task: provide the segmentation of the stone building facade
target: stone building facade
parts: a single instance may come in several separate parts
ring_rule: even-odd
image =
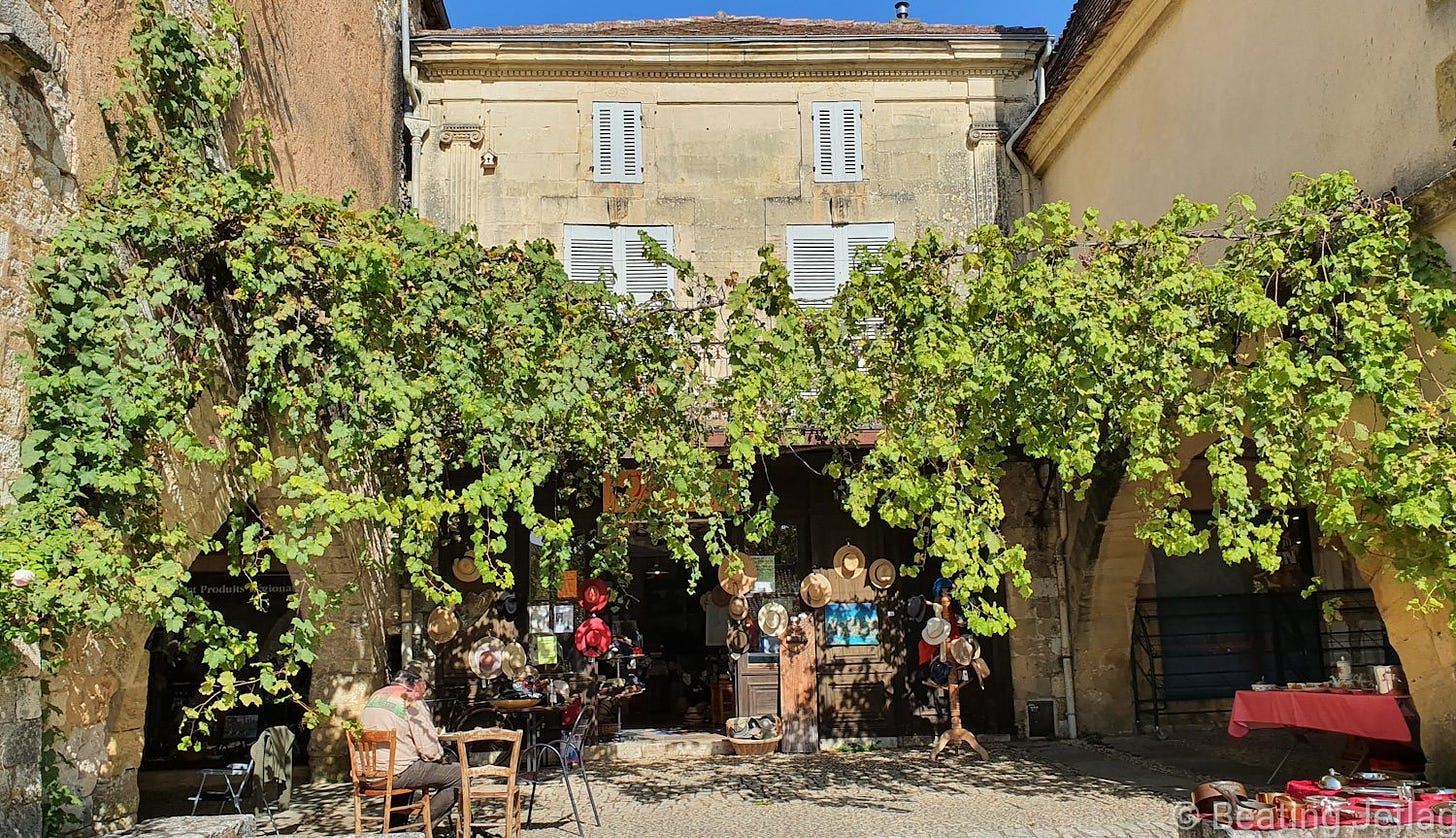
[[[1421,231],[1456,253],[1456,3],[1446,0],[1393,3],[1375,10],[1358,0],[1263,2],[1259,0],[1080,0],[1048,64],[1046,98],[1015,140],[1014,149],[1029,170],[1038,200],[1067,200],[1076,214],[1095,205],[1105,218],[1155,218],[1177,194],[1222,205],[1234,192],[1249,193],[1263,208],[1288,193],[1290,173],[1350,170],[1372,194],[1392,190],[1415,207]],[[1073,591],[1076,676],[1083,730],[1105,732],[1129,730],[1135,721],[1128,650],[1140,591],[1157,590],[1150,550],[1133,534],[1140,517],[1131,486],[1110,486],[1098,499],[1074,512],[1081,564]],[[1435,777],[1456,774],[1456,644],[1447,625],[1448,612],[1417,616],[1405,607],[1417,595],[1374,556],[1345,557],[1337,545],[1324,545],[1313,557],[1323,575],[1353,589],[1368,589],[1406,673],[1421,721],[1421,739]],[[1189,468],[1196,468],[1200,449],[1194,440],[1186,451]]]
[[[25,432],[25,395],[17,382],[17,355],[26,349],[30,296],[26,273],[44,244],[77,209],[80,190],[102,176],[113,157],[97,102],[116,93],[115,61],[127,51],[134,4],[128,0],[3,0],[0,4],[0,334],[0,497],[19,470],[19,443]],[[337,197],[351,191],[365,206],[398,203],[403,168],[401,115],[406,105],[400,34],[402,9],[428,27],[446,25],[440,0],[328,0],[306,4],[261,0],[240,0],[235,5],[245,18],[247,46],[240,55],[247,77],[245,92],[228,120],[233,130],[257,115],[271,124],[276,167],[283,187]],[[123,619],[105,636],[81,638],[71,646],[63,673],[49,684],[63,762],[62,777],[82,798],[79,822],[86,831],[126,825],[134,818],[147,696],[147,625]],[[35,666],[0,681],[0,837],[39,835],[40,684]],[[348,608],[339,631],[329,641],[314,681],[316,696],[346,704],[373,688],[382,672],[382,645],[392,611],[366,599],[387,582],[374,579]],[[173,469],[170,518],[208,536],[219,527],[233,494],[215,475]],[[369,550],[367,534],[358,534],[347,546],[340,544],[329,574],[340,580],[357,578],[357,556]],[[340,768],[338,739],[327,732],[317,741],[323,773]],[[174,7],[185,14],[203,11],[202,0],[178,0]]]

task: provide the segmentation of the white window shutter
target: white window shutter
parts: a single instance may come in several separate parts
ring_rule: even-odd
[[[620,142],[618,147],[620,156],[618,171],[622,182],[641,183],[643,178],[642,154],[641,105],[633,102],[619,105]]]
[[[860,106],[858,102],[842,103],[839,115],[840,133],[840,179],[844,181],[858,181],[862,179],[862,167],[860,147],[861,143],[861,121]]]
[[[595,282],[604,280],[603,271],[607,274],[605,278],[610,288],[616,285],[614,265],[615,238],[613,228],[596,225],[565,225],[565,266],[569,279],[578,282]]]
[[[837,180],[835,145],[835,130],[837,123],[835,116],[835,109],[831,103],[814,103],[812,113],[814,140],[814,153],[815,181],[828,182]]]
[[[649,299],[654,293],[663,292],[671,296],[673,289],[673,269],[668,265],[657,265],[644,255],[644,245],[638,233],[644,231],[661,245],[669,254],[674,253],[673,232],[672,227],[653,227],[637,228],[618,228],[622,244],[624,261],[622,291],[631,295],[640,302]]]
[[[615,112],[614,103],[596,102],[593,106],[593,151],[594,181],[612,181],[616,179],[616,170],[613,159]]]
[[[844,231],[846,243],[849,269],[857,269],[861,260],[861,250],[867,250],[876,255],[894,238],[894,223],[871,223],[847,225],[839,229]]]
[[[823,225],[790,225],[787,230],[789,279],[792,296],[802,305],[818,307],[827,306],[837,291],[840,281],[836,267],[836,245],[834,229]]]

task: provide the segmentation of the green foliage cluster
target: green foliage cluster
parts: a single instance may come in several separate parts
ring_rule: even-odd
[[[1396,201],[1366,197],[1347,174],[1310,178],[1265,216],[1242,198],[1217,227],[1217,208],[1180,199],[1153,225],[1073,220],[1066,205],[1050,205],[1004,229],[983,226],[959,240],[935,230],[864,259],[829,308],[801,309],[790,296],[786,267],[766,248],[758,275],[722,284],[644,242],[647,252],[677,269],[682,300],[639,300],[568,281],[548,242],[488,247],[400,212],[281,192],[269,167],[264,129],[251,125],[235,154],[223,154],[221,126],[238,89],[239,21],[221,0],[207,25],[167,15],[160,0],[142,0],[121,100],[108,108],[121,154],[111,181],[59,235],[35,272],[34,356],[26,370],[31,425],[15,507],[0,521],[0,573],[26,566],[40,576],[33,586],[0,588],[0,632],[56,650],[71,635],[134,613],[203,647],[211,674],[194,717],[204,733],[209,712],[293,694],[290,677],[311,660],[338,596],[341,567],[365,573],[370,555],[330,564],[353,528],[379,534],[384,566],[442,603],[459,596],[435,573],[433,553],[442,541],[466,540],[487,582],[512,583],[503,555],[508,526],[526,526],[544,540],[540,571],[549,578],[588,553],[596,570],[624,572],[628,530],[640,527],[692,569],[770,531],[775,500],[749,493],[754,470],[797,442],[833,442],[846,506],[861,523],[876,517],[916,532],[917,564],[952,579],[974,632],[1007,631],[1010,615],[981,596],[1004,580],[1027,587],[1026,551],[1005,539],[1001,483],[1013,458],[1049,464],[1075,492],[1106,470],[1135,481],[1151,514],[1144,535],[1174,554],[1207,544],[1182,508],[1187,457],[1205,449],[1213,479],[1215,536],[1228,559],[1277,565],[1277,538],[1289,510],[1313,507],[1321,532],[1383,557],[1437,602],[1453,595],[1453,446],[1449,398],[1430,370],[1451,357],[1452,273],[1435,247],[1412,239],[1410,214]],[[297,581],[292,628],[267,655],[187,588],[187,566],[199,551],[226,547],[244,581],[285,566]],[[188,528],[167,494],[180,474],[209,472],[246,513],[222,544]],[[570,511],[599,507],[603,479],[626,464],[642,469],[656,502],[630,511],[601,512],[587,528]],[[865,427],[878,430],[873,448],[853,445]]]

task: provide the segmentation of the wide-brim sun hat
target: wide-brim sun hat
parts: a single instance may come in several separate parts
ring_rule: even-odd
[[[577,628],[575,634],[575,644],[578,651],[588,658],[596,658],[606,652],[611,646],[612,634],[605,621],[598,617],[590,617],[582,622]]]
[[[934,647],[940,645],[950,638],[951,626],[949,622],[939,617],[932,617],[927,622],[921,634],[923,640]]]
[[[740,628],[733,628],[727,633],[726,644],[730,653],[740,655],[747,651],[749,646],[749,636],[747,632]]]
[[[759,628],[763,635],[773,637],[781,637],[787,629],[789,618],[787,610],[783,604],[778,602],[770,602],[762,606],[759,610],[757,619]]]
[[[745,596],[751,592],[757,580],[757,571],[754,563],[749,555],[741,551],[736,553],[734,557],[725,558],[719,566],[718,571],[718,577],[720,585],[728,594],[735,596]],[[731,565],[736,561],[741,566],[736,570],[732,570]]]
[[[454,561],[452,565],[452,571],[455,577],[459,580],[467,583],[478,581],[481,577],[480,572],[472,556],[468,555]]]
[[[925,619],[929,611],[929,604],[924,596],[916,595],[906,601],[905,612],[906,618],[913,622],[919,622]]]
[[[472,645],[468,659],[469,668],[479,678],[492,678],[501,673],[502,663],[502,656],[503,645],[499,639],[493,636],[488,636],[482,638]]]
[[[502,670],[506,676],[514,679],[520,676],[527,667],[527,656],[524,648],[520,643],[512,642],[505,646],[502,652]]]
[[[950,655],[959,666],[970,666],[972,661],[981,655],[980,645],[975,639],[963,635],[956,638],[950,642],[949,651]]]
[[[894,563],[884,558],[876,559],[870,566],[868,574],[870,584],[876,588],[883,590],[889,588],[896,580],[898,572]]]
[[[846,544],[835,553],[833,560],[834,567],[841,577],[848,579],[853,579],[859,577],[865,572],[866,564],[864,553],[857,547],[851,544]]]
[[[801,584],[800,595],[805,604],[812,608],[822,608],[831,600],[833,592],[832,582],[822,573],[816,571],[805,577]]]
[[[581,588],[578,599],[580,606],[589,613],[595,613],[604,609],[610,601],[610,591],[604,580],[595,577],[589,581]]]
[[[455,637],[460,627],[460,622],[452,607],[441,606],[434,609],[430,614],[427,620],[427,634],[434,643],[447,643]]]
[[[734,596],[730,601],[728,608],[728,615],[730,619],[742,621],[747,618],[749,611],[749,605],[745,596]]]

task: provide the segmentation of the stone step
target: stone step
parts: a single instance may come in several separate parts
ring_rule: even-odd
[[[707,732],[691,732],[642,729],[624,730],[609,741],[587,746],[586,757],[588,763],[604,761],[654,761],[732,753],[732,749],[724,735]]]
[[[250,814],[242,815],[184,816],[144,820],[129,830],[110,834],[107,838],[253,838],[259,834],[254,816]]]

